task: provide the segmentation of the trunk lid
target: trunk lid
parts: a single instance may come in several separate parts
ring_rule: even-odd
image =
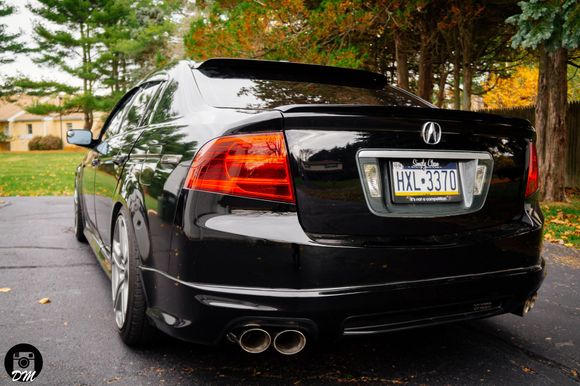
[[[525,176],[528,145],[535,133],[528,121],[486,114],[430,108],[328,105],[298,105],[280,108],[284,117],[284,127],[295,185],[298,214],[303,229],[314,237],[355,236],[377,238],[404,238],[412,236],[431,236],[455,234],[508,223],[521,217],[524,207]],[[449,163],[457,168],[462,185],[459,201],[440,203],[396,203],[393,191],[393,162],[412,163],[413,159],[423,162]],[[361,153],[371,159],[379,153],[384,155],[375,159],[380,176],[382,197],[370,199],[361,165]],[[467,192],[474,188],[464,182],[474,180],[475,165],[488,166],[488,190],[478,202],[474,195],[466,208]],[[423,138],[422,127],[429,122],[436,122],[441,128],[440,142],[428,145]]]

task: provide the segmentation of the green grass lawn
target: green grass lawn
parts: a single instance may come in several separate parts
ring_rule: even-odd
[[[566,203],[542,203],[542,210],[545,216],[544,240],[553,242],[580,249],[580,195],[577,190],[576,192],[568,192],[570,202]]]
[[[72,151],[37,151],[33,152],[0,152],[0,196],[27,196],[72,195],[74,190],[74,177],[75,169],[84,156],[84,152]]]

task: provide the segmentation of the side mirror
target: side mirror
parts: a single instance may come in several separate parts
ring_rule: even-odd
[[[70,144],[86,147],[90,147],[93,143],[92,132],[89,130],[67,130],[67,142]]]

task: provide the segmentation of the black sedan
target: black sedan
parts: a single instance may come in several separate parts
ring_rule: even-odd
[[[538,170],[534,130],[528,121],[485,114],[439,109],[405,91],[388,85],[385,76],[364,71],[294,63],[213,58],[202,63],[182,62],[151,76],[127,93],[113,110],[99,134],[74,129],[67,133],[69,142],[91,149],[76,172],[75,206],[76,238],[88,241],[111,280],[115,322],[122,338],[128,345],[147,343],[155,329],[188,341],[212,345],[228,338],[249,353],[260,353],[271,347],[285,355],[300,353],[308,341],[378,333],[510,313],[523,315],[531,309],[545,274],[545,263],[540,255],[543,219],[538,202]]]

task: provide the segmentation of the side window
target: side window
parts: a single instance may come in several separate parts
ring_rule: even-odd
[[[167,86],[160,97],[155,111],[152,117],[151,122],[153,124],[162,123],[176,119],[180,116],[178,108],[176,108],[175,103],[175,96],[177,89],[178,83],[172,80]]]
[[[156,92],[159,89],[161,82],[152,82],[142,85],[140,89],[134,98],[128,111],[125,121],[123,124],[123,130],[130,128],[138,127],[142,124],[144,116],[147,116],[147,109]]]
[[[103,129],[105,133],[100,136],[105,138],[109,138],[118,134],[121,130],[121,126],[128,106],[130,106],[134,96],[133,96],[126,99],[123,104],[118,106],[114,112],[112,113],[113,115],[109,120],[107,125]]]
[[[164,81],[158,83],[158,86],[152,96],[148,106],[143,116],[143,119],[141,123],[142,126],[153,123],[152,118],[154,114],[159,101],[164,91],[165,86],[166,82]]]

